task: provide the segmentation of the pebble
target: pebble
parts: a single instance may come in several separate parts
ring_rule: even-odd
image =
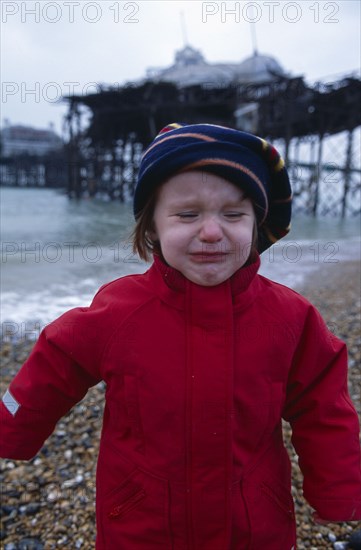
[[[37,539],[33,538],[25,538],[20,541],[18,545],[17,550],[44,550],[44,546],[42,542]]]
[[[59,493],[56,491],[51,491],[47,496],[47,501],[49,502],[53,502],[59,499]]]
[[[41,505],[40,503],[29,503],[25,508],[25,513],[28,515],[33,515],[37,513],[40,509]]]
[[[11,523],[16,517],[17,519],[18,511],[16,508],[13,508],[13,509],[6,518],[3,518],[3,522],[6,523]]]
[[[349,548],[353,550],[361,550],[361,530],[352,533],[349,539]]]
[[[73,488],[78,486],[81,485],[84,480],[84,479],[83,475],[78,475],[73,479],[67,480],[64,482],[63,482],[61,486],[63,490],[64,489]]]
[[[3,526],[0,532],[1,546],[4,550],[53,550],[60,547],[71,550],[95,550],[95,473],[101,427],[100,419],[103,411],[105,386],[101,383],[89,390],[88,395],[58,423],[55,433],[50,437],[35,458],[28,462],[4,460],[0,468],[1,480],[6,488],[1,507]],[[302,289],[302,293],[318,307],[326,322],[338,336],[344,333],[349,349],[350,367],[350,391],[357,409],[361,414],[361,397],[359,389],[361,385],[359,319],[358,290],[359,286],[358,273],[350,263],[340,262],[343,273],[341,279],[331,275],[330,270],[326,270],[327,275],[314,276],[310,285]],[[284,424],[285,443],[290,454],[293,478],[292,493],[295,502],[297,522],[297,550],[361,550],[360,531],[355,531],[355,524],[347,522],[323,526],[315,525],[312,520],[312,511],[302,496],[302,478],[298,465],[297,457],[290,443],[291,430]],[[6,357],[7,363],[0,380],[0,392],[4,392],[13,376],[30,351],[32,342],[7,343],[7,348],[0,350],[1,358]],[[340,288],[341,305],[336,299]]]

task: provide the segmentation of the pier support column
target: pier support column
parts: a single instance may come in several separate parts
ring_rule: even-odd
[[[319,190],[320,182],[322,175],[322,168],[323,146],[323,141],[324,135],[320,133],[319,137],[318,150],[318,154],[314,184],[313,197],[312,213],[315,217],[317,214],[318,205],[319,199]]]
[[[346,156],[346,160],[344,172],[344,185],[342,201],[342,208],[341,213],[343,219],[346,214],[347,197],[349,192],[351,181],[351,168],[352,160],[353,142],[353,138],[354,134],[353,130],[348,131],[347,147]]]

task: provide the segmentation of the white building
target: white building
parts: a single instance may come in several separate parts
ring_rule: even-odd
[[[175,61],[173,65],[167,68],[156,68],[148,69],[145,80],[151,80],[157,82],[171,82],[176,84],[181,87],[186,87],[194,85],[206,85],[210,87],[228,86],[232,84],[243,83],[265,83],[270,82],[281,76],[286,77],[287,75],[277,60],[270,56],[261,55],[256,52],[251,56],[239,63],[208,63],[200,51],[195,49],[190,46],[186,46],[181,50],[177,51],[175,55]]]
[[[24,154],[42,156],[51,151],[59,149],[64,145],[61,139],[55,132],[52,125],[47,129],[37,129],[32,127],[20,125],[10,125],[8,121],[5,121],[5,126],[1,131],[1,153],[3,157],[9,157]]]

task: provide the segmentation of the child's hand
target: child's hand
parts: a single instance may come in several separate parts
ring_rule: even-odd
[[[313,517],[314,524],[315,523],[321,525],[325,525],[329,523],[330,522],[329,520],[325,520],[320,517],[317,513],[318,512],[314,512],[312,517]]]

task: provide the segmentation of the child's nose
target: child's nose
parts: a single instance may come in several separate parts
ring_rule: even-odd
[[[201,240],[204,242],[216,242],[222,239],[223,235],[223,231],[219,222],[213,218],[208,218],[203,221],[199,235]]]

